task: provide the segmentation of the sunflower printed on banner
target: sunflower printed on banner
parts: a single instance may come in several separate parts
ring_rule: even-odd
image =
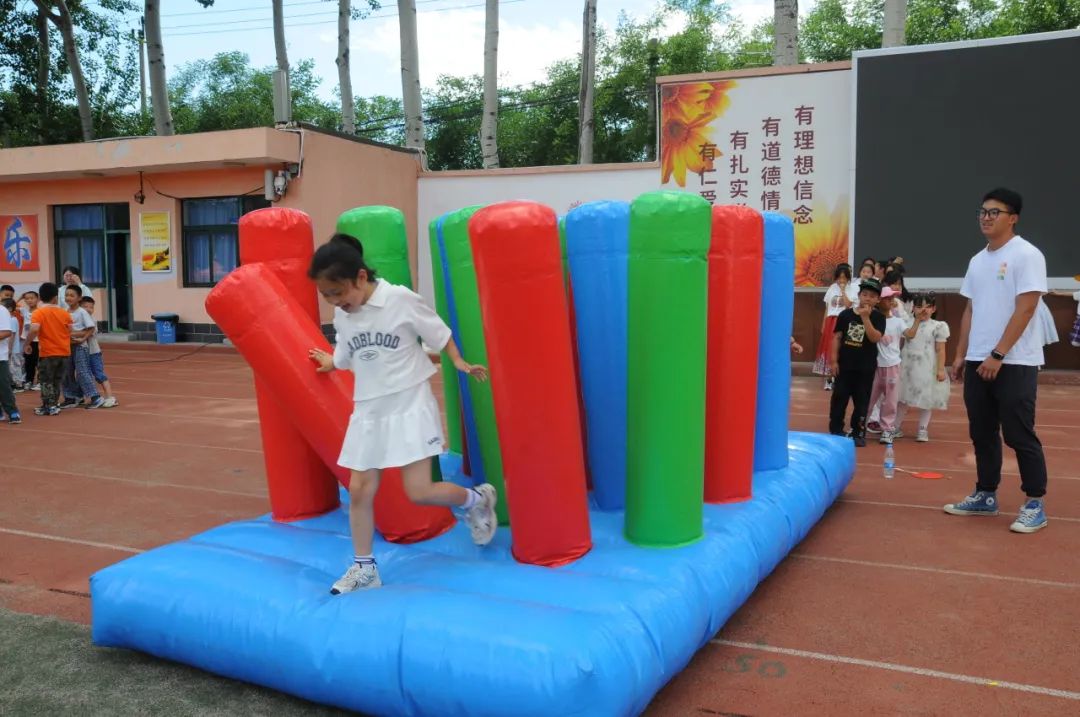
[[[848,262],[849,214],[848,196],[842,195],[835,203],[831,212],[822,201],[815,202],[813,210],[814,222],[807,224],[795,224],[795,287],[818,287],[831,285],[837,264]],[[785,215],[795,219],[793,212],[789,211]]]
[[[661,119],[663,138],[661,144],[662,183],[667,184],[673,176],[678,187],[686,187],[686,173],[700,174],[704,171],[713,169],[714,157],[701,148],[711,146],[713,129],[710,124],[727,109],[730,101],[726,92],[735,85],[735,81],[717,81],[664,86],[662,93]]]

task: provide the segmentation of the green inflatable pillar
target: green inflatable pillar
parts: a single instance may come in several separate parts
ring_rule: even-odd
[[[447,423],[447,437],[450,451],[463,455],[462,420],[458,378],[456,369],[447,356],[441,355],[441,362],[445,411]],[[438,218],[429,223],[429,242],[431,257],[435,304],[436,311],[447,325],[451,325],[447,295],[443,272],[443,259],[438,240]]]
[[[363,246],[365,263],[373,268],[378,276],[393,284],[413,288],[409,259],[407,234],[403,212],[395,208],[386,206],[366,206],[348,210],[339,216],[335,231],[357,237]]]
[[[631,543],[651,547],[673,547],[693,542],[703,536],[703,517],[708,260],[711,232],[711,206],[698,195],[679,192],[652,192],[640,196],[631,204],[628,269],[628,360],[627,471],[625,533]]]
[[[480,207],[473,206],[448,214],[443,221],[443,237],[462,346],[458,347],[469,363],[488,365],[488,359],[479,299],[479,294],[468,227],[469,220]],[[509,525],[501,451],[491,385],[499,378],[493,375],[487,383],[469,380],[468,384],[477,435],[479,440],[483,474],[486,481],[495,487],[499,495],[497,514],[500,525]],[[470,461],[476,462],[477,457],[470,455]]]

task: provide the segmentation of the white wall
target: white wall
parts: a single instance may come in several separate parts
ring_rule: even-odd
[[[660,171],[655,163],[619,165],[599,165],[592,167],[555,167],[514,170],[494,170],[469,172],[425,173],[419,179],[418,206],[418,290],[430,304],[434,305],[430,248],[428,238],[429,223],[444,214],[472,205],[486,205],[504,201],[523,200],[534,201],[549,205],[560,217],[579,204],[599,200],[632,200],[643,193],[659,189]]]

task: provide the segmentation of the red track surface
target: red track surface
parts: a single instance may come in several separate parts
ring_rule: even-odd
[[[900,474],[891,482],[881,478],[881,448],[875,444],[858,452],[859,473],[840,501],[687,668],[662,691],[646,713],[652,717],[696,715],[1080,714],[1080,446],[1073,442],[1080,422],[1080,386],[1040,386],[1039,424],[1050,470],[1049,528],[1030,537],[1009,533],[1008,525],[1022,500],[1015,462],[1009,457],[1000,497],[1007,512],[996,518],[958,518],[941,513],[941,505],[967,495],[975,479],[960,392],[955,388],[951,410],[935,416],[928,445],[901,438],[895,447],[899,467],[943,472],[943,481],[919,480]],[[88,575],[131,554],[268,510],[251,374],[236,353],[211,346],[189,356],[190,346],[106,345],[106,365],[122,406],[100,411],[69,410],[55,419],[32,416],[37,393],[19,394],[24,424],[0,427],[0,606],[89,623]],[[822,431],[828,396],[814,379],[796,378],[793,390],[792,424],[794,429]]]

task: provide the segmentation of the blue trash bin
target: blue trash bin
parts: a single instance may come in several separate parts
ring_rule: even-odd
[[[176,329],[179,318],[178,314],[170,313],[157,313],[150,317],[155,321],[156,339],[158,344],[172,344],[176,343]]]

